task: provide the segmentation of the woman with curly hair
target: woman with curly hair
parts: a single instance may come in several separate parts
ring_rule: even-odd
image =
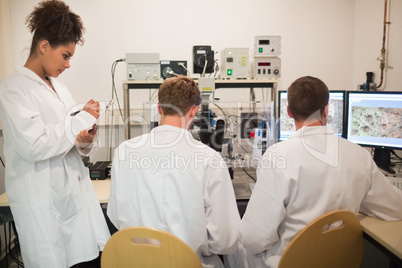
[[[110,235],[105,219],[90,180],[87,168],[83,164],[81,155],[88,155],[96,145],[96,119],[99,115],[99,103],[91,99],[78,113],[75,102],[67,88],[56,79],[61,73],[70,67],[70,58],[74,55],[76,44],[82,44],[84,28],[80,17],[73,13],[64,2],[57,0],[39,2],[27,19],[28,28],[33,34],[32,45],[29,56],[24,66],[17,68],[15,72],[5,79],[0,86],[0,114],[3,128],[4,142],[4,152],[6,160],[6,190],[21,246],[22,255],[25,267],[39,267],[64,268],[97,259]]]

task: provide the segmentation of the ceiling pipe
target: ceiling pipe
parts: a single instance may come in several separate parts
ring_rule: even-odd
[[[381,51],[381,55],[378,59],[380,62],[380,68],[381,72],[380,77],[380,84],[379,82],[378,86],[374,86],[375,89],[379,89],[382,85],[384,80],[384,75],[385,63],[386,51],[385,47],[386,39],[386,28],[388,24],[390,24],[391,23],[387,21],[387,0],[384,0],[384,16],[383,29],[382,46]]]

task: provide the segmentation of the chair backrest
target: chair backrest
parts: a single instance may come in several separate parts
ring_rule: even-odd
[[[353,212],[342,210],[338,210],[326,214],[318,218],[308,225],[295,236],[289,244],[281,257],[278,268],[287,268],[308,267],[310,268],[321,267],[329,268],[334,267],[359,267],[362,259],[363,251],[363,236],[361,224],[357,216]]]
[[[145,267],[149,268],[156,267],[187,267],[202,268],[201,261],[194,251],[184,242],[170,233],[159,230],[143,227],[129,227],[121,230],[112,235],[106,244],[102,253],[101,260],[101,267],[106,268]]]

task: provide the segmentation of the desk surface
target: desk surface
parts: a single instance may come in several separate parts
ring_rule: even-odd
[[[101,204],[108,203],[109,197],[110,188],[111,180],[109,179],[105,179],[107,180],[93,180],[92,183],[97,196],[99,201]]]
[[[109,198],[110,184],[110,179],[106,179],[108,180],[93,180],[92,183],[97,196],[100,203],[107,203]],[[8,207],[9,205],[7,195],[8,194],[4,193],[0,195],[0,207]]]
[[[359,215],[360,222],[362,226],[363,231],[395,255],[400,259],[402,259],[402,221],[393,221],[395,222],[385,221],[363,215]]]
[[[375,240],[400,259],[402,259],[402,221],[390,222],[373,218],[363,215],[358,215],[364,232]],[[245,200],[249,198],[251,194],[249,183],[254,181],[242,170],[235,170],[235,177],[233,181],[234,188],[237,200]],[[92,181],[97,196],[100,203],[107,203],[109,198],[110,179],[105,179],[107,180]],[[6,193],[3,193],[0,197],[0,207],[8,207],[9,205]],[[252,176],[256,173],[249,172]]]
[[[237,199],[249,199],[251,192],[250,188],[248,183],[253,181],[247,174],[242,171],[236,171],[236,176],[233,181],[234,188],[235,190],[235,194]],[[111,182],[109,178],[105,180],[91,180],[98,199],[101,204],[107,203],[109,198],[110,184]],[[8,207],[9,205],[7,196],[6,192],[0,195],[0,207]]]
[[[0,195],[0,207],[7,207],[9,206],[8,199],[6,193],[4,193]]]
[[[254,181],[250,176],[251,176],[256,179],[256,174],[255,169],[248,169],[244,170],[240,169],[235,169],[234,172],[234,178],[232,181],[236,198],[238,200],[249,200],[251,195],[250,183],[255,183],[255,179]]]

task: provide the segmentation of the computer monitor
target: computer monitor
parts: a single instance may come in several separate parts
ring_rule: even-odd
[[[338,90],[331,90],[329,98],[329,108],[328,123],[333,129],[336,135],[343,137],[345,137],[344,128],[344,111],[345,107],[346,91]],[[287,91],[279,91],[278,94],[278,141],[283,141],[289,139],[296,131],[294,120],[290,118],[287,112],[288,101],[287,100]]]
[[[390,152],[394,149],[402,149],[402,92],[384,91],[355,91],[347,93],[347,139],[357,144],[364,146],[369,146],[375,148],[374,159],[378,166],[388,172],[395,173],[390,166]]]

